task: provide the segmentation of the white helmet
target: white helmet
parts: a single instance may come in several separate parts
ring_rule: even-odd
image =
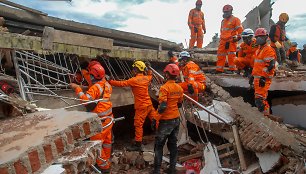
[[[190,58],[191,57],[190,53],[186,51],[182,51],[179,55],[179,60],[182,60],[184,58]]]
[[[245,37],[254,36],[254,31],[252,29],[248,28],[244,30],[241,35],[243,36],[241,37]]]

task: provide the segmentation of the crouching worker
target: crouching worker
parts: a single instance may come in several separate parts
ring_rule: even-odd
[[[151,99],[149,95],[148,89],[152,79],[152,74],[151,70],[147,71],[148,75],[145,75],[147,69],[146,64],[142,61],[135,61],[132,66],[133,67],[132,72],[135,76],[127,80],[119,81],[111,80],[109,81],[111,85],[119,87],[131,87],[134,97],[134,102],[135,114],[134,118],[135,136],[135,144],[134,144],[126,149],[129,151],[142,151],[143,126],[144,122],[147,117],[147,115],[151,121],[157,114],[155,109],[153,106]]]
[[[101,118],[106,117],[113,117],[112,110],[112,103],[110,100],[112,89],[111,85],[106,81],[105,76],[105,71],[103,67],[97,61],[94,65],[89,67],[88,70],[91,81],[94,84],[84,93],[81,87],[74,83],[70,84],[71,88],[76,92],[80,99],[87,100],[92,100],[103,99],[105,100],[99,102],[86,105],[87,111],[95,113]],[[109,173],[111,164],[110,159],[111,154],[112,138],[112,129],[113,124],[112,124],[100,133],[97,134],[90,138],[90,140],[97,140],[102,142],[102,147],[101,151],[100,158],[97,158],[96,163],[98,169],[103,173]],[[102,121],[102,126],[105,126],[110,123],[111,119],[107,118]]]
[[[272,79],[274,75],[276,59],[277,59],[276,53],[272,47],[267,43],[268,35],[266,29],[262,28],[258,28],[255,33],[256,41],[256,42],[259,46],[259,51],[258,49],[255,55],[254,66],[252,73],[254,80],[255,100],[255,104],[260,112],[263,112],[265,116],[269,116],[270,112],[270,107],[267,100],[268,92],[269,89],[272,82]]]
[[[164,75],[166,83],[160,87],[159,96],[159,104],[158,111],[159,115],[153,119],[152,124],[152,129],[156,128],[156,122],[159,121],[159,124],[157,130],[155,141],[155,146],[154,150],[155,154],[154,163],[154,169],[153,174],[159,174],[161,166],[163,153],[163,147],[167,140],[167,146],[170,152],[170,162],[169,173],[173,174],[177,172],[175,168],[177,161],[177,136],[179,131],[180,119],[180,115],[178,109],[178,105],[182,104],[183,96],[183,89],[177,84],[174,82],[179,74],[179,69],[177,65],[173,64],[168,64],[164,70]]]
[[[300,63],[301,61],[301,55],[298,49],[297,50],[297,45],[299,45],[295,42],[292,42],[291,45],[290,49],[287,51],[287,56],[289,60],[295,63]]]

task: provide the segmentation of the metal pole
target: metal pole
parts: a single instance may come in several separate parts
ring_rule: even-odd
[[[68,106],[61,109],[67,109],[80,106],[83,105],[89,104],[95,102],[104,101],[105,102],[110,100],[106,100],[102,98],[103,99],[99,99],[95,100],[82,103],[74,105]]]
[[[39,95],[44,96],[52,97],[66,99],[74,100],[83,101],[88,101],[90,100],[86,100],[75,98],[67,97],[63,96],[59,96],[50,94],[37,93],[33,92],[25,92],[27,93],[35,95]]]
[[[22,84],[21,75],[19,67],[17,58],[16,57],[16,52],[14,49],[12,52],[12,56],[14,64],[16,75],[17,80],[19,88],[20,94],[23,100],[27,100],[26,97],[26,96],[23,85]]]
[[[183,96],[197,106],[213,116],[226,124],[230,124],[228,123],[231,122],[223,118],[217,114],[209,110],[204,106],[187,95],[185,94],[183,94]],[[154,73],[160,77],[160,78],[164,79],[165,78],[161,75],[155,70],[151,67],[149,67],[153,72]]]

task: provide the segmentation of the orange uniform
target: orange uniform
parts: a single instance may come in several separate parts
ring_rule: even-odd
[[[254,37],[252,40],[252,43],[249,45],[243,42],[242,44],[241,42],[239,53],[238,51],[238,56],[234,61],[234,63],[239,70],[241,70],[245,68],[246,66],[249,67],[253,67],[254,65],[254,57],[255,53],[258,49],[258,45],[256,44],[256,40]]]
[[[157,114],[157,113],[152,104],[152,102],[150,97],[148,91],[149,86],[152,79],[152,73],[153,72],[149,71],[147,76],[140,73],[139,72],[136,76],[124,81],[117,81],[111,80],[110,83],[111,85],[121,87],[126,87],[128,86],[132,88],[132,90],[134,97],[134,101],[135,115],[134,119],[135,133],[135,140],[136,142],[140,142],[142,141],[143,133],[143,125],[147,116],[148,116],[151,121]]]
[[[158,121],[161,120],[166,120],[178,118],[180,115],[179,113],[177,104],[180,103],[182,103],[183,97],[183,90],[180,85],[176,84],[174,80],[168,80],[164,85],[160,87],[159,94],[159,99],[158,97],[159,103],[166,102],[167,104],[167,106],[164,112],[158,115],[154,119]]]
[[[254,79],[255,99],[262,99],[263,101],[264,107],[264,111],[263,111],[265,115],[269,115],[270,111],[270,107],[267,101],[268,91],[272,82],[272,77],[274,76],[275,68],[275,67],[270,71],[266,70],[269,65],[270,61],[275,60],[276,62],[276,55],[275,51],[270,45],[266,44],[263,46],[261,46],[255,55],[254,66],[252,74],[254,77]],[[261,77],[265,77],[266,81],[265,86],[260,88],[259,83]]]
[[[226,60],[226,56],[228,56],[228,60],[229,70],[236,70],[234,62],[234,60],[236,56],[237,46],[237,42],[233,40],[233,37],[240,37],[241,34],[243,30],[240,19],[232,15],[231,17],[222,20],[220,33],[220,40],[217,55],[218,60],[217,61],[217,66],[216,70],[223,73]]]
[[[203,35],[203,30],[207,31],[206,30],[204,17],[204,13],[200,10],[198,10],[195,8],[191,10],[190,9],[188,20],[188,25],[190,29],[191,33],[191,38],[189,44],[189,48],[192,49],[196,41],[197,41],[197,48],[202,48],[204,33]],[[196,28],[197,31],[196,32],[194,28]]]
[[[289,60],[294,61],[296,61],[300,63],[301,59],[301,55],[299,51],[296,46],[294,47],[292,46],[287,52],[287,58],[288,56]]]
[[[205,85],[206,78],[203,72],[197,64],[192,61],[190,61],[182,68],[182,72],[184,77],[185,82],[178,84],[183,88],[184,92],[187,92],[188,90],[188,84],[190,84],[192,85],[194,89],[194,93],[191,97],[195,100],[198,101],[198,94],[199,92],[203,92],[206,88],[206,83]]]
[[[78,95],[80,99],[87,100],[96,100],[100,98],[102,98],[106,100],[107,101],[99,101],[98,103],[92,112],[97,113],[100,118],[102,118],[106,116],[110,116],[113,117],[112,110],[112,103],[110,100],[112,89],[111,85],[104,79],[101,80],[93,85],[92,85],[86,93],[85,94],[79,86],[75,90],[76,94]],[[98,165],[101,169],[109,169],[111,163],[109,159],[111,155],[112,137],[112,128],[113,124],[107,128],[102,131],[102,132],[97,134],[90,138],[92,140],[98,140],[102,142],[102,144],[101,157],[104,161],[97,159],[97,161],[96,161]],[[106,119],[103,123],[102,121],[102,126],[109,124],[111,120],[110,119]]]

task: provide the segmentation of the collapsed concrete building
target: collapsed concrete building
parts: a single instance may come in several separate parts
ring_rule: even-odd
[[[84,24],[52,17],[36,10],[18,6],[23,10],[0,5],[0,15],[3,19],[0,35],[1,65],[1,80],[12,86],[14,90],[9,93],[1,90],[1,99],[0,142],[0,173],[6,174],[33,173],[96,173],[93,166],[101,148],[101,142],[83,141],[102,130],[97,115],[85,112],[79,100],[74,97],[74,93],[69,89],[68,84],[74,81],[74,74],[80,70],[82,62],[92,59],[96,59],[106,68],[106,73],[116,79],[127,79],[132,76],[130,67],[134,60],[149,60],[156,71],[150,89],[152,99],[156,98],[155,94],[162,81],[158,73],[167,62],[167,50],[181,51],[181,46],[175,43],[156,38]],[[215,75],[208,75],[208,90],[201,98],[201,103],[194,102],[187,97],[181,110],[182,121],[179,144],[181,150],[186,152],[180,154],[177,166],[183,168],[182,164],[191,159],[200,159],[204,161],[201,173],[217,172],[222,173],[266,173],[270,172],[281,173],[303,173],[305,163],[306,135],[302,128],[292,124],[281,124],[279,117],[266,118],[249,103],[244,94],[235,92],[235,89],[248,91],[247,79],[239,76]],[[152,136],[146,136],[145,150],[144,154],[125,152],[119,144],[113,153],[114,173],[147,173],[152,160]],[[303,68],[293,71],[280,71],[270,91],[281,92],[295,91],[299,96],[305,93],[305,72]],[[126,116],[130,121],[134,114],[126,108],[134,104],[133,96],[129,88],[114,88],[112,98],[115,117]],[[216,59],[215,50],[211,49],[195,50],[194,60],[203,65],[214,63]],[[270,1],[265,0],[262,4],[269,3],[269,8],[262,13],[260,8],[267,7],[261,5],[247,15],[260,14],[261,19],[270,21]],[[123,143],[118,137],[116,141]],[[81,107],[70,108],[77,105]]]

